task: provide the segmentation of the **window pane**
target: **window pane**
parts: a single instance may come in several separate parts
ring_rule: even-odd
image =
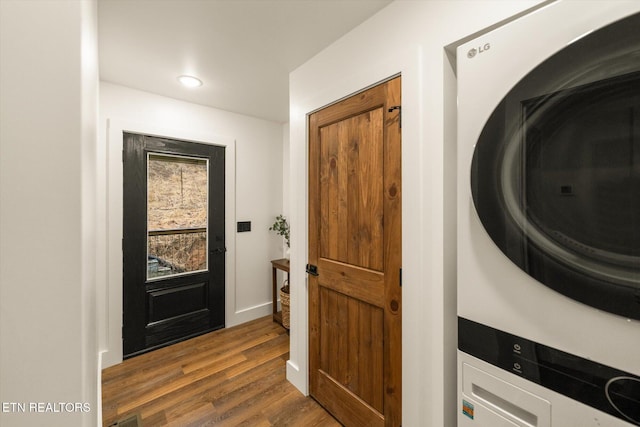
[[[147,279],[207,270],[208,161],[203,159],[153,154],[148,154],[147,224],[148,236],[148,264]]]

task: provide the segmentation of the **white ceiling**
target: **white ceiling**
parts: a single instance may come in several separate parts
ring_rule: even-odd
[[[99,48],[101,80],[203,105],[280,122],[288,122],[288,83],[289,73],[392,1],[390,0],[99,0]],[[175,80],[181,74],[192,74],[203,80],[204,85],[196,89],[186,89]]]

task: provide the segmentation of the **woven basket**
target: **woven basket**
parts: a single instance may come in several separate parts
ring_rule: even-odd
[[[282,324],[285,329],[290,329],[290,294],[284,292],[280,289],[280,296],[282,312]]]

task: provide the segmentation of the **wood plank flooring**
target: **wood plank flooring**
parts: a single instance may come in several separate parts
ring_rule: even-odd
[[[341,426],[338,422],[311,398],[305,397],[285,379],[285,365],[289,352],[289,338],[284,329],[268,316],[233,328],[217,331],[127,360],[121,364],[102,370],[102,385],[103,423],[105,427],[136,413],[140,416],[144,426],[202,427],[207,426],[254,426],[258,427],[277,426]]]

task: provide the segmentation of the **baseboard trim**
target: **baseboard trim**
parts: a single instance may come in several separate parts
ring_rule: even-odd
[[[230,327],[238,325],[244,323],[272,314],[272,305],[271,301],[254,306],[241,309],[234,312],[227,316],[226,327]]]
[[[309,394],[307,377],[306,373],[301,371],[298,365],[291,360],[286,361],[286,376],[287,380],[295,386],[303,395],[308,396]]]

